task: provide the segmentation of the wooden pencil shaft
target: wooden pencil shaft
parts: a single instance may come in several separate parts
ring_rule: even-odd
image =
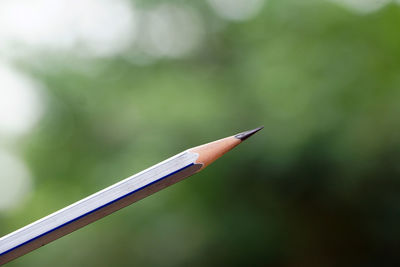
[[[0,265],[4,264],[61,237],[110,214],[183,179],[194,174],[202,169],[255,133],[263,128],[261,127],[255,129],[190,149],[176,155],[137,174],[123,180],[94,194],[43,218],[5,236],[0,239]]]
[[[201,168],[201,164],[193,164],[179,172],[171,175],[138,191],[110,204],[87,215],[71,222],[62,227],[57,228],[46,234],[45,233],[38,237],[11,250],[0,257],[0,265],[4,264],[12,260],[30,252],[59,238],[79,229],[114,212],[148,196],[162,189],[180,181],[196,172]]]

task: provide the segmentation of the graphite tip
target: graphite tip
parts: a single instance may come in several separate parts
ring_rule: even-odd
[[[236,138],[241,140],[242,141],[246,140],[248,138],[257,132],[264,128],[264,126],[260,126],[262,127],[254,128],[256,129],[246,131],[238,134],[234,136]]]

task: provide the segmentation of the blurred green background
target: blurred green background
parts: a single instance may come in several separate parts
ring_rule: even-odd
[[[188,179],[12,262],[8,266],[375,266],[399,266],[400,214],[400,3],[388,0],[301,0],[115,1],[20,0],[0,2],[0,235],[6,234],[160,161],[185,149],[263,125],[265,129],[200,173]]]

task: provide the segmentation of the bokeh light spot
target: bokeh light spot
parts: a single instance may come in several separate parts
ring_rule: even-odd
[[[141,33],[140,48],[146,53],[154,57],[163,57],[178,58],[189,54],[196,49],[201,42],[203,35],[203,30],[202,20],[195,10],[188,7],[171,5],[172,4],[162,4],[151,10],[143,11],[142,14],[142,18],[144,29]]]
[[[41,116],[43,109],[39,93],[39,89],[37,84],[5,64],[0,64],[0,80],[1,84],[0,89],[0,134],[4,136],[14,136],[26,133],[26,132],[32,128]]]
[[[12,154],[4,150],[0,150],[0,185],[0,212],[10,210],[14,208],[24,200],[31,190],[32,186],[31,177],[27,168],[24,164],[19,158]]]
[[[337,3],[349,9],[358,13],[368,13],[376,11],[383,7],[391,1],[389,0],[328,0]]]
[[[246,20],[251,18],[255,16],[260,10],[263,5],[265,0],[208,0],[208,2],[217,14],[223,18],[229,20],[237,21]]]

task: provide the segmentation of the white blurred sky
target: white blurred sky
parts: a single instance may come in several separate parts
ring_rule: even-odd
[[[0,43],[4,50],[16,44],[39,49],[57,49],[55,50],[71,49],[78,47],[92,54],[101,56],[113,54],[128,45],[135,36],[135,31],[134,10],[127,1],[119,0],[82,0],[78,1],[58,0],[3,0],[0,4]]]

